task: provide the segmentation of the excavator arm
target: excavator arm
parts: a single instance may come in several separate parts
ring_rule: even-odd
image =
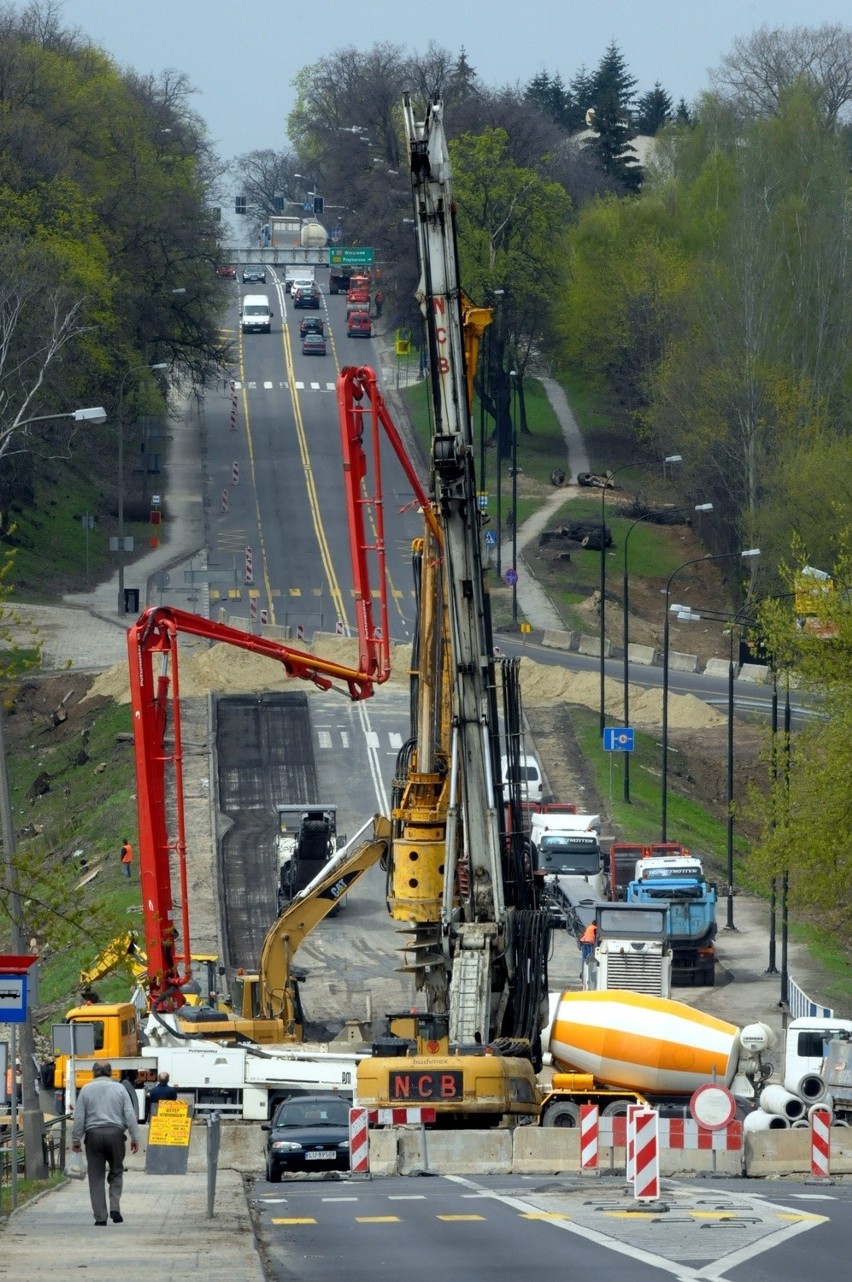
[[[261,952],[257,982],[258,988],[256,1005],[262,1019],[291,1019],[296,1008],[292,963],[294,955],[306,936],[324,919],[374,865],[388,854],[391,824],[383,816],[375,815],[326,865],[318,875],[293,900],[275,922],[267,934]],[[372,828],[372,835],[363,839],[368,828]]]

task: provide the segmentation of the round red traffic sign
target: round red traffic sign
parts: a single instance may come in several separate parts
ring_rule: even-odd
[[[694,1120],[707,1129],[713,1130],[725,1128],[734,1118],[736,1111],[736,1101],[728,1088],[721,1083],[708,1083],[697,1088],[690,1100],[690,1112]]]

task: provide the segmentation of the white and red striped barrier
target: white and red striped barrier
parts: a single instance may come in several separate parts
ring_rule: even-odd
[[[253,551],[251,546],[245,547],[245,584],[253,584]]]
[[[358,1107],[351,1107],[349,1113],[350,1170],[352,1174],[369,1174],[369,1115],[368,1110]]]
[[[229,494],[227,489],[223,489],[221,499],[221,509],[223,513],[227,513],[229,510]]]
[[[741,1150],[743,1145],[743,1130],[741,1121],[730,1122],[728,1126],[712,1130],[691,1119],[660,1118],[659,1123],[659,1147],[678,1150],[735,1151]],[[628,1129],[628,1117],[622,1116],[602,1117],[599,1126],[599,1142],[600,1146],[630,1148]]]
[[[396,1107],[398,1108],[368,1110],[369,1124],[382,1126],[418,1123],[428,1124],[436,1122],[436,1109],[428,1107]]]
[[[580,1110],[580,1164],[581,1170],[597,1171],[599,1156],[599,1110],[596,1105],[584,1104]]]
[[[830,1153],[831,1113],[828,1109],[820,1108],[814,1108],[810,1115],[811,1158],[811,1176],[818,1178],[830,1178]]]
[[[660,1196],[659,1117],[656,1111],[643,1109],[634,1115],[633,1121],[635,1128],[634,1163],[634,1199],[638,1201],[651,1200],[658,1200]]]
[[[239,482],[239,478],[240,470],[238,461],[234,460],[232,464],[232,485],[236,486]]]
[[[251,598],[249,602],[249,617],[252,622],[257,621],[258,612],[257,599]]]
[[[631,1182],[635,1179],[635,1118],[639,1112],[643,1111],[643,1105],[632,1104],[627,1107],[626,1117],[610,1119],[614,1122],[620,1122],[624,1128],[623,1135],[623,1143],[626,1153],[626,1179]]]

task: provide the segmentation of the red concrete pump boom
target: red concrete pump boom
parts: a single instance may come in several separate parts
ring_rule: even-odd
[[[385,605],[381,630],[374,627],[371,594],[356,577],[361,603],[358,613],[359,668],[355,670],[186,611],[163,607],[147,609],[127,632],[137,785],[140,873],[150,1006],[158,1010],[176,1010],[186,1002],[182,990],[191,978],[190,944],[178,653],[178,638],[181,633],[235,646],[278,662],[286,675],[311,681],[324,691],[342,683],[352,700],[366,699],[388,677],[390,668]],[[166,808],[167,779],[170,771],[174,787],[175,813],[174,835],[170,834]],[[175,921],[174,874],[179,885],[180,929]],[[378,584],[380,601],[386,597],[383,561]],[[359,556],[362,574],[368,573],[366,555]]]

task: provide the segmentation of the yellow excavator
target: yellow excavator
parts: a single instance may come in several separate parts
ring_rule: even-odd
[[[131,929],[116,936],[108,943],[95,960],[90,968],[80,971],[81,1000],[90,1005],[99,1000],[92,986],[115,971],[126,971],[135,983],[143,985],[147,977],[148,960],[144,949],[139,945],[137,932]],[[185,994],[187,1004],[198,1005],[213,998],[216,992],[218,975],[218,959],[215,955],[193,953],[192,958],[194,974],[203,974],[206,983],[195,982],[195,991],[188,990]]]

